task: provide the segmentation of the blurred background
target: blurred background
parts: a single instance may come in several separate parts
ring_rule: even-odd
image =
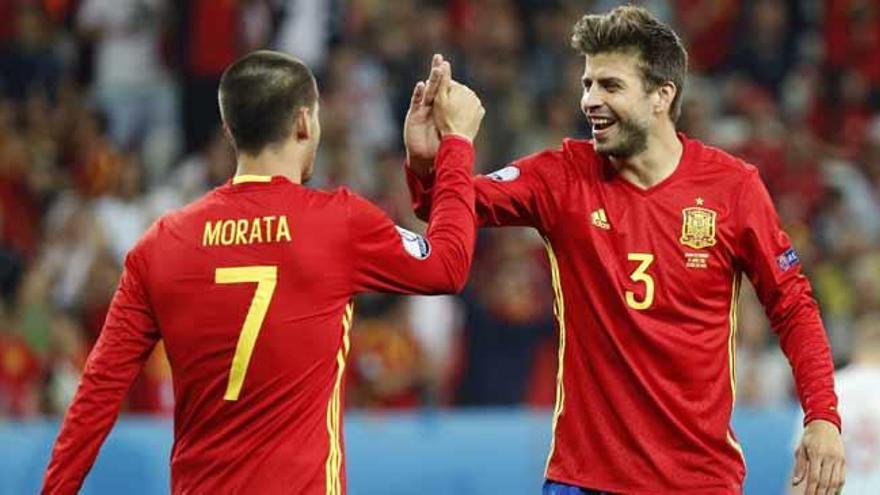
[[[0,483],[0,492],[35,491],[58,420],[74,393],[85,358],[98,335],[127,250],[158,215],[181,206],[226,181],[235,171],[234,157],[220,130],[215,91],[223,69],[242,54],[265,46],[300,56],[316,73],[321,91],[323,135],[313,187],[333,188],[344,184],[381,205],[401,225],[417,231],[425,227],[412,215],[404,181],[401,126],[414,82],[426,76],[432,53],[440,52],[452,61],[454,75],[476,89],[488,111],[477,145],[479,171],[489,172],[522,155],[559,145],[563,136],[588,137],[579,106],[582,59],[567,45],[573,23],[587,12],[605,12],[621,2],[548,0],[0,0],[0,436],[4,461],[15,459],[27,473]],[[688,47],[691,66],[679,128],[688,134],[737,154],[758,166],[812,281],[839,368],[851,361],[855,328],[878,328],[880,307],[880,0],[654,0],[641,3],[676,28]],[[462,296],[406,297],[370,295],[358,298],[347,386],[351,493],[412,493],[412,484],[392,489],[380,463],[429,460],[434,470],[412,467],[419,493],[488,493],[474,477],[516,480],[512,493],[536,493],[546,456],[555,386],[556,344],[546,257],[540,238],[528,229],[481,231],[471,281]],[[737,414],[755,493],[780,493],[789,466],[797,416],[790,369],[753,293],[744,289],[739,320]],[[133,434],[141,442],[160,437],[155,465],[166,471],[172,401],[170,370],[159,345],[124,405],[125,420],[111,438]],[[497,468],[474,472],[467,453]],[[26,444],[36,452],[31,460],[14,449]],[[781,459],[757,457],[778,448]],[[155,488],[167,491],[167,471]],[[450,455],[439,455],[444,441],[450,444]],[[880,460],[880,431],[875,453]]]

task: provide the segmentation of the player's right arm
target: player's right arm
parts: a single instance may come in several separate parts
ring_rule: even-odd
[[[475,193],[477,221],[480,227],[521,226],[532,226],[543,232],[549,231],[557,215],[557,206],[553,200],[555,196],[551,182],[553,174],[550,168],[560,166],[562,150],[546,150],[520,159],[491,174],[472,177]],[[426,220],[432,206],[432,193],[435,186],[435,177],[433,173],[420,170],[408,163],[405,167],[407,183],[411,196],[414,211],[420,219]]]
[[[561,150],[541,152],[521,159],[493,174],[472,178],[476,196],[476,211],[479,226],[533,226],[546,233],[555,217],[554,195],[553,178],[562,174],[561,160],[562,154]],[[407,150],[406,178],[416,215],[427,222],[433,205],[433,191],[436,185],[435,160],[439,143],[437,138],[439,134],[432,117],[434,98],[437,93],[441,76],[449,76],[451,68],[441,55],[437,54],[433,57],[431,75],[427,82],[417,84],[404,125],[404,139]]]
[[[433,192],[433,205],[425,238],[396,227],[378,208],[354,195],[349,207],[350,231],[354,252],[354,292],[371,291],[413,293],[434,293],[459,292],[466,281],[473,255],[475,238],[474,192],[470,179],[473,167],[474,153],[472,142],[476,135],[485,112],[478,97],[469,88],[451,80],[451,72],[447,70],[442,75],[439,68],[432,70],[432,79],[437,85],[432,118],[442,139],[436,156],[437,182]],[[424,92],[425,86],[420,82],[415,88],[413,102]]]
[[[369,291],[430,294],[459,292],[467,280],[473,255],[476,227],[474,211],[474,191],[470,180],[474,157],[473,145],[468,141],[458,137],[445,137],[441,143],[437,157],[437,185],[434,190],[434,203],[425,237],[396,227],[383,211],[365,199],[352,195],[349,208],[350,220],[349,230],[353,240],[353,276],[355,292]]]
[[[144,288],[142,275],[145,271],[140,249],[136,248],[127,257],[122,275],[98,340],[88,358],[79,387],[69,407],[58,435],[44,479],[42,494],[65,494],[78,492],[119,412],[122,401],[160,337]]]

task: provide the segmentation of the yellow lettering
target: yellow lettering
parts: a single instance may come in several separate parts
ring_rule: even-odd
[[[237,225],[235,239],[235,245],[243,244],[247,244],[247,240],[245,236],[247,232],[248,224],[248,220],[244,219],[237,220]]]
[[[263,241],[260,227],[260,223],[259,219],[253,219],[252,223],[251,228],[249,243],[253,243],[258,242],[262,243]]]
[[[286,238],[286,241],[290,242],[291,240],[287,219],[285,214],[279,217],[278,230],[276,238],[276,242],[281,242],[282,238]]]
[[[212,246],[217,244],[220,240],[221,222],[213,222],[207,221],[205,225],[203,237],[203,246]]]
[[[284,214],[280,216],[267,216],[248,219],[230,219],[205,222],[202,242],[203,246],[232,245],[243,245],[268,242],[292,241],[288,219]]]
[[[273,233],[272,226],[273,222],[276,217],[274,216],[266,216],[262,217],[264,224],[264,229],[267,233],[267,242],[273,242],[277,239],[273,239]]]
[[[222,245],[227,246],[233,243],[235,232],[235,221],[231,220],[224,220],[222,226],[221,241]]]

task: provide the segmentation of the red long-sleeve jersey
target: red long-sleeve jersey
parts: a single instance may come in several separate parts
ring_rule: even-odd
[[[475,179],[478,222],[483,226],[526,225],[535,227],[544,237],[550,262],[559,332],[559,366],[552,441],[546,473],[548,479],[599,490],[631,494],[685,493],[720,494],[741,493],[745,467],[740,446],[730,426],[735,390],[736,303],[743,272],[751,279],[793,368],[798,393],[808,421],[820,418],[839,424],[829,346],[810,287],[755,168],[716,149],[681,136],[685,151],[673,175],[646,191],[622,178],[588,141],[566,140],[560,149],[536,153],[490,175]],[[427,212],[432,177],[419,178],[408,168],[408,182],[419,215]]]
[[[474,148],[466,140],[452,137],[443,139],[437,158],[438,176],[426,238],[397,228],[376,206],[344,189],[330,194],[308,189],[281,177],[239,176],[188,206],[157,221],[127,256],[123,274],[98,342],[89,357],[81,383],[64,420],[44,481],[44,493],[75,493],[79,489],[117,415],[124,396],[156,342],[163,339],[172,370],[175,397],[174,444],[171,456],[171,491],[176,494],[203,493],[284,493],[334,495],[346,492],[342,427],[343,379],[352,320],[351,297],[360,292],[438,293],[458,291],[465,283],[472,258],[475,232],[474,195],[471,179]]]

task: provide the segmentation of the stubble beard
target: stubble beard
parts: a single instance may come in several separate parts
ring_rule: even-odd
[[[647,146],[647,129],[635,123],[630,120],[618,119],[616,123],[617,127],[615,136],[604,145],[596,141],[595,146],[596,151],[603,156],[610,157],[617,159],[628,159],[646,150]]]

